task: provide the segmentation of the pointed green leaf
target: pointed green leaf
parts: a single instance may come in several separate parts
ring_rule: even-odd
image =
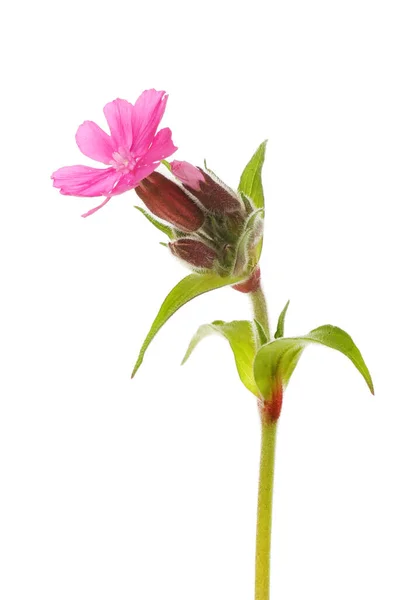
[[[194,298],[209,291],[229,285],[233,285],[239,282],[244,277],[221,277],[213,273],[201,274],[196,273],[187,276],[176,285],[166,297],[158,313],[140,350],[138,358],[132,373],[132,378],[142,363],[144,355],[148,347],[155,336],[162,327],[177,310]]]
[[[277,339],[263,346],[256,355],[254,363],[254,378],[263,397],[268,399],[271,395],[275,378],[279,377],[285,386],[288,384],[289,380],[305,346],[311,343],[317,343],[338,350],[350,359],[366,381],[371,393],[374,393],[373,383],[369,372],[360,352],[350,336],[340,328],[329,325],[325,325],[311,331],[307,336],[292,338],[283,338]]]
[[[174,233],[172,228],[160,222],[156,219],[149,213],[146,210],[139,206],[134,206],[137,210],[141,212],[156,228],[166,234],[170,239],[174,239]]]
[[[284,337],[284,327],[286,314],[290,301],[291,300],[288,300],[279,317],[276,332],[274,336],[275,339]]]
[[[245,168],[241,176],[238,189],[252,200],[256,208],[264,208],[264,198],[261,173],[265,157],[265,152],[267,140],[265,140],[259,147]]]
[[[190,343],[182,363],[185,363],[199,342],[204,338],[212,334],[219,334],[227,339],[233,352],[239,376],[242,382],[250,392],[258,397],[258,391],[253,374],[253,363],[257,348],[252,322],[243,320],[230,322],[216,321],[210,324],[202,325],[195,334]]]

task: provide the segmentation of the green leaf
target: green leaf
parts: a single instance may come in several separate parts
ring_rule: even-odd
[[[264,398],[269,398],[272,392],[274,381],[278,376],[286,387],[305,346],[311,343],[317,343],[338,350],[350,359],[366,381],[371,393],[374,393],[373,383],[369,372],[360,352],[350,336],[340,328],[329,325],[325,325],[311,331],[307,336],[291,338],[283,338],[277,339],[261,347],[255,358],[254,365],[254,378],[261,393]]]
[[[193,337],[182,362],[183,365],[190,356],[194,349],[201,340],[212,334],[219,334],[227,339],[233,352],[239,376],[242,382],[250,392],[258,397],[258,389],[253,376],[253,363],[257,348],[252,322],[243,320],[230,322],[216,321],[210,324],[202,325]]]
[[[257,331],[260,344],[259,343],[260,346],[264,345],[268,343],[268,339],[266,335],[265,331],[261,323],[256,319],[254,319],[254,321]]]
[[[286,314],[290,301],[291,300],[288,300],[285,306],[280,314],[278,321],[277,328],[276,332],[274,336],[275,339],[284,337],[284,327]]]
[[[175,238],[173,229],[170,227],[160,222],[156,219],[149,213],[146,210],[139,206],[133,206],[142,213],[156,228],[166,234],[170,239],[174,239]]]
[[[265,152],[267,140],[265,140],[259,147],[245,168],[241,176],[238,189],[252,200],[256,208],[264,208],[264,198],[261,173],[265,157]]]
[[[221,277],[213,273],[202,274],[194,273],[186,277],[177,284],[166,297],[158,313],[140,350],[138,358],[132,373],[132,378],[142,363],[144,355],[148,347],[155,336],[162,327],[177,310],[194,298],[204,293],[229,285],[233,285],[243,279],[243,277]]]

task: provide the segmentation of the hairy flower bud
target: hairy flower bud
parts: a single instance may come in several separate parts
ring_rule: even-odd
[[[200,241],[188,238],[182,238],[169,244],[171,252],[177,257],[189,263],[195,267],[209,269],[213,267],[214,262],[217,258],[217,254],[215,250]]]
[[[232,213],[242,210],[242,205],[239,199],[233,192],[228,189],[218,180],[212,177],[202,169],[198,168],[199,173],[203,176],[203,180],[197,179],[195,186],[189,185],[183,180],[184,185],[199,201],[205,208],[211,212],[218,214],[225,214]],[[191,176],[193,180],[192,172]]]
[[[154,172],[146,178],[142,180],[135,190],[148,209],[155,215],[160,218],[171,223],[183,232],[193,232],[199,229],[203,225],[205,217],[198,205],[186,194],[182,188],[168,178],[157,172]]]

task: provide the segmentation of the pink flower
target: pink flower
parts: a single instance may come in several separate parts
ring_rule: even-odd
[[[201,171],[196,167],[185,161],[180,161],[174,160],[171,164],[171,170],[174,175],[184,184],[195,190],[200,191],[200,182],[205,182],[205,179]]]
[[[76,141],[81,152],[90,158],[106,164],[109,168],[96,168],[80,165],[60,168],[52,174],[54,188],[59,188],[61,194],[85,197],[106,196],[105,200],[98,206],[85,213],[83,217],[91,215],[108,202],[111,197],[122,193],[135,187],[159,166],[161,160],[169,156],[177,150],[172,141],[170,128],[164,128],[156,133],[158,127],[164,113],[168,96],[164,92],[151,89],[143,92],[134,105],[125,100],[117,99],[107,104],[103,109],[110,129],[111,136],[104,132],[98,125],[91,121],[85,121],[77,130]]]

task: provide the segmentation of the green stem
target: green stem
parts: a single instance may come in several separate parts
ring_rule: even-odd
[[[271,337],[270,333],[268,313],[266,300],[262,289],[260,285],[257,290],[249,294],[252,302],[254,317],[263,327],[268,341],[270,341]]]
[[[277,422],[262,422],[261,456],[260,461],[257,524],[256,545],[256,564],[255,587],[255,600],[270,600],[270,559],[271,537],[272,511],[275,447],[276,440]]]
[[[257,521],[256,546],[255,593],[255,600],[270,600],[270,564],[273,490],[275,453],[277,422],[271,420],[264,410],[264,401],[260,399],[260,412],[262,429],[258,500]],[[263,326],[268,343],[271,338],[266,300],[260,284],[255,291],[250,293],[255,319]]]

